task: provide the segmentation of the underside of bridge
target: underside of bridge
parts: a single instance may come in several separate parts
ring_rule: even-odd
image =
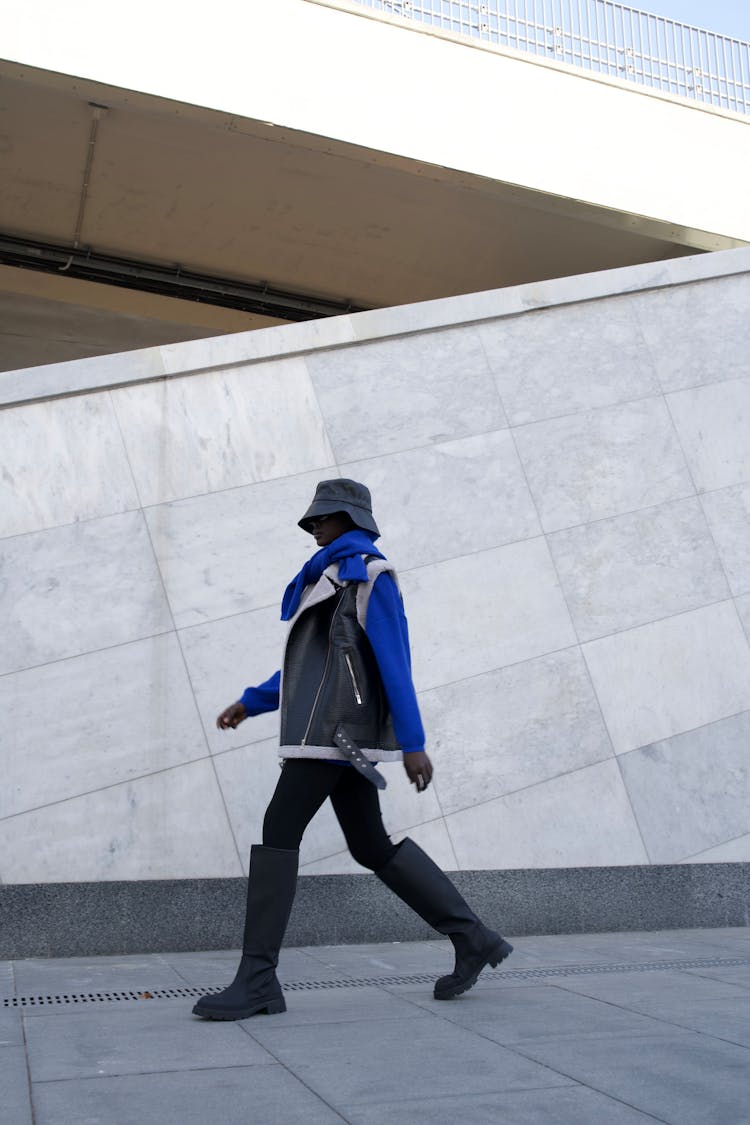
[[[0,209],[0,369],[6,370],[369,308],[401,304],[680,256],[700,249],[683,228],[278,126],[14,63],[0,62],[0,147],[4,167]]]

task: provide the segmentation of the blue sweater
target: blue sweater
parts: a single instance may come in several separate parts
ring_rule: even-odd
[[[379,575],[374,584],[369,600],[365,631],[376,658],[392,716],[395,734],[404,753],[424,750],[425,738],[415,690],[412,679],[408,627],[400,594],[391,575],[387,572]],[[240,699],[250,717],[279,709],[280,700],[280,672],[278,671],[265,682],[255,687],[248,687]]]

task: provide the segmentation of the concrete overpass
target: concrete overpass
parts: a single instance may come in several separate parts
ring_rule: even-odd
[[[750,241],[746,188],[750,175],[750,125],[746,117],[486,44],[454,40],[419,26],[378,18],[357,5],[313,0],[218,0],[207,23],[205,9],[135,0],[115,31],[88,0],[16,6],[4,30],[0,82],[4,174],[0,206],[0,369],[6,370],[375,307],[390,306],[744,245]]]

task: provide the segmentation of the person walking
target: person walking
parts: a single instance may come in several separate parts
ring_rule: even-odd
[[[319,482],[312,503],[297,524],[314,538],[318,549],[285,589],[280,617],[289,624],[281,669],[259,686],[249,688],[216,718],[219,730],[234,729],[249,717],[280,709],[281,775],[264,817],[261,844],[252,845],[241,961],[234,979],[222,992],[201,996],[192,1012],[210,1020],[240,1020],[259,1013],[274,1014],[287,1009],[275,971],[296,888],[299,848],[306,827],[326,799],[330,800],[354,860],[371,871],[434,929],[451,940],[455,953],[454,969],[435,983],[434,998],[447,1001],[471,988],[486,965],[496,966],[513,951],[509,942],[481,922],[443,871],[408,837],[394,846],[383,825],[378,792],[387,783],[373,763],[402,760],[409,782],[423,793],[433,777],[412,677],[408,629],[396,572],[374,545],[380,534],[372,513],[371,495],[365,484],[340,478]]]

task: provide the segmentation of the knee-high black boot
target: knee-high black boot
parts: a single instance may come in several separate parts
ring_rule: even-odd
[[[456,955],[454,971],[436,981],[434,992],[435,999],[446,1000],[465,992],[473,986],[483,968],[488,964],[494,967],[512,952],[513,947],[498,934],[485,926],[471,910],[447,875],[410,838],[402,840],[393,858],[375,874],[399,897],[436,930],[450,938]]]
[[[233,982],[222,992],[201,997],[193,1008],[193,1013],[208,1019],[229,1021],[243,1019],[258,1013],[277,1014],[287,1009],[275,971],[281,944],[287,926],[296,888],[299,851],[254,845],[251,849],[246,915],[241,962]]]

